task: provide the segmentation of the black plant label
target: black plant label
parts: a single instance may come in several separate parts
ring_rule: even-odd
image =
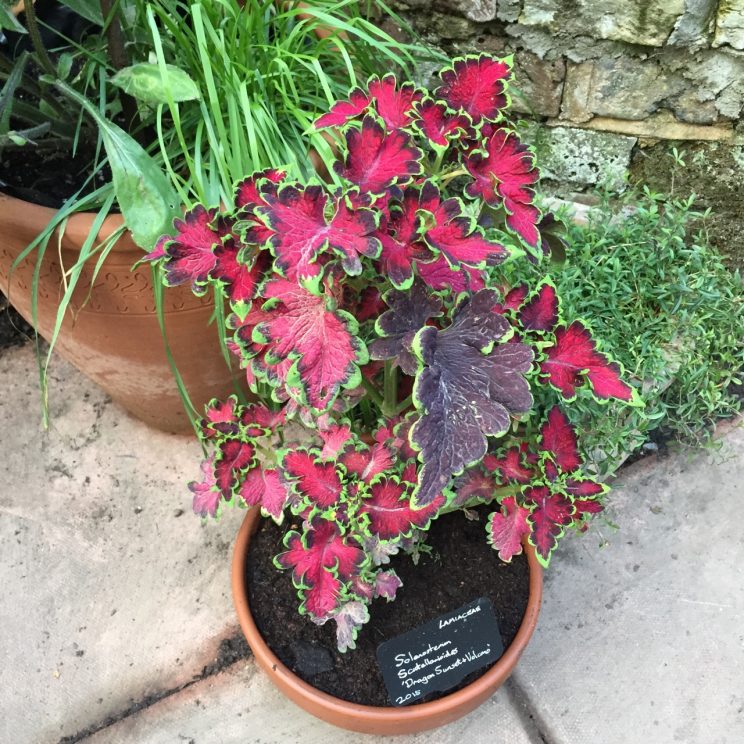
[[[422,700],[433,692],[445,692],[456,686],[470,673],[494,663],[503,654],[504,648],[491,601],[487,598],[479,598],[473,602],[424,624],[381,644],[377,650],[377,656],[390,700],[394,706],[402,706]]]

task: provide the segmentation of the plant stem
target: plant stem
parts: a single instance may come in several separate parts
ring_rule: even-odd
[[[413,399],[412,395],[409,395],[407,398],[397,405],[395,412],[395,415],[398,415],[404,411],[412,405]]]
[[[381,409],[383,408],[383,399],[375,385],[364,377],[362,377],[362,383],[366,390],[369,395],[375,404]]]
[[[398,377],[397,368],[393,367],[392,360],[386,360],[384,370],[384,399],[382,409],[382,413],[386,418],[390,418],[395,415],[398,403],[397,397]]]
[[[27,0],[24,4],[24,12],[26,17],[27,29],[35,51],[44,70],[49,74],[56,77],[56,68],[49,57],[42,41],[37,21],[33,0]]]
[[[463,168],[461,168],[449,172],[441,176],[441,180],[443,184],[446,183],[454,178],[465,175],[468,175],[468,171]]]

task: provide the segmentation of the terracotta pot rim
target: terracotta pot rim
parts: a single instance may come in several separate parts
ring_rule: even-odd
[[[88,211],[80,211],[72,214],[68,217],[62,240],[63,249],[79,252],[90,232],[97,213]],[[21,209],[28,213],[35,213],[31,218],[40,225],[40,233],[59,211],[59,209],[41,205],[0,192],[0,213]],[[123,225],[124,219],[120,213],[112,213],[105,218],[98,233],[98,240],[105,240]],[[145,256],[145,251],[134,243],[128,229],[112,248],[112,253],[135,253],[140,257]]]
[[[265,642],[256,625],[249,607],[244,571],[251,537],[257,528],[261,518],[259,510],[252,508],[248,512],[239,529],[234,548],[231,576],[233,598],[241,627],[257,662],[278,683],[289,688],[296,703],[300,697],[306,703],[303,707],[320,711],[317,715],[327,720],[337,717],[352,718],[362,725],[400,725],[401,733],[427,728],[426,721],[433,718],[453,720],[458,717],[456,711],[463,707],[465,713],[472,709],[472,699],[481,697],[486,698],[509,676],[535,629],[542,598],[542,568],[537,559],[533,547],[525,542],[524,546],[529,568],[529,597],[523,618],[515,638],[492,668],[479,678],[464,688],[436,700],[407,707],[386,706],[382,707],[358,704],[342,700],[317,689],[297,676],[282,663]]]

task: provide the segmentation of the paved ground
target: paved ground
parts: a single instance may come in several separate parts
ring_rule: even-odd
[[[203,525],[191,515],[184,481],[194,475],[197,447],[190,440],[153,432],[128,417],[71,368],[58,361],[50,390],[54,428],[47,434],[40,431],[34,358],[29,347],[7,350],[0,355],[0,447],[5,465],[0,491],[0,587],[0,741],[4,744],[141,744],[336,743],[379,740],[336,730],[311,718],[277,694],[244,651],[229,597],[229,553],[241,513],[228,513],[219,524]],[[744,739],[744,540],[738,517],[744,498],[744,429],[730,429],[719,454],[679,454],[660,461],[643,461],[625,470],[615,492],[611,517],[622,529],[605,528],[567,543],[547,577],[544,606],[536,634],[513,678],[487,704],[461,721],[427,735],[396,738],[403,743],[606,744],[637,743],[740,744]]]

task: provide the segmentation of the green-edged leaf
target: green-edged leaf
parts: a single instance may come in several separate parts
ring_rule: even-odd
[[[175,66],[167,64],[162,70],[159,65],[144,62],[135,64],[120,70],[111,78],[110,82],[138,100],[148,104],[165,104],[169,101],[168,90],[174,102],[194,100],[200,99],[200,93],[196,84],[186,72]]]

